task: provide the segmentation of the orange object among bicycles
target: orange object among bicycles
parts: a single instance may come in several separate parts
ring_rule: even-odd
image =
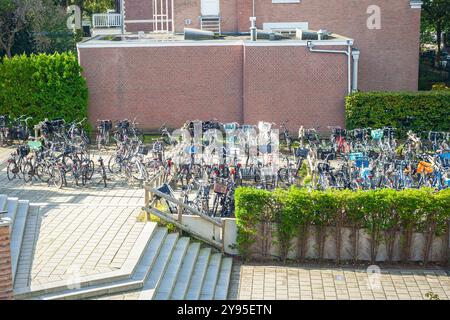
[[[417,168],[417,172],[420,173],[432,173],[433,171],[432,164],[424,161],[420,161]]]

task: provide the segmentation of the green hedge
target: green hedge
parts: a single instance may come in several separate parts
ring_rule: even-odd
[[[319,256],[323,258],[323,249],[325,241],[325,227],[336,227],[335,231],[341,231],[343,227],[350,227],[355,231],[363,227],[371,237],[371,250],[372,262],[375,258],[379,244],[385,239],[394,239],[395,232],[401,229],[404,241],[402,246],[404,261],[408,261],[413,232],[423,232],[428,235],[427,240],[427,245],[432,243],[434,235],[441,235],[448,232],[448,222],[450,218],[450,188],[436,193],[430,189],[410,189],[399,191],[388,189],[352,192],[347,190],[311,191],[294,187],[287,190],[277,190],[273,192],[246,187],[237,189],[235,194],[236,214],[238,230],[237,246],[242,256],[246,259],[250,258],[252,245],[256,242],[260,232],[258,228],[263,222],[275,225],[275,235],[281,258],[286,260],[293,237],[297,237],[299,241],[298,255],[301,259],[305,254],[305,242],[308,226],[314,226],[318,232],[317,240]],[[335,232],[337,249],[340,250],[341,232]],[[354,248],[354,258],[356,261],[356,248]]]
[[[364,127],[379,128],[386,126],[392,126],[400,129],[400,134],[404,135],[409,130],[416,132],[420,132],[432,130],[437,131],[450,131],[450,92],[446,91],[433,91],[416,93],[408,92],[363,92],[352,94],[346,98],[346,125],[348,129],[360,128]]]
[[[61,117],[67,121],[78,120],[87,117],[88,91],[86,81],[81,75],[81,69],[75,55],[71,53],[55,54],[49,55],[44,54],[34,55],[17,55],[10,59],[5,57],[0,62],[0,114],[7,114],[11,117],[17,117],[23,114],[34,117],[31,126],[46,118],[51,119]]]

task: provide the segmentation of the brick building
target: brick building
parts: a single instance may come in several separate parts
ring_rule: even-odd
[[[417,0],[152,0],[124,0],[119,11],[124,22],[121,30],[128,36],[115,39],[105,37],[92,39],[78,46],[80,61],[90,89],[90,119],[93,123],[100,118],[120,119],[137,117],[143,128],[155,129],[165,122],[172,127],[178,126],[188,119],[205,119],[216,118],[222,121],[253,123],[261,120],[279,123],[287,119],[292,130],[297,130],[300,125],[322,127],[344,124],[344,98],[351,91],[417,90],[421,1]],[[251,41],[249,35],[251,16],[256,17],[256,28],[294,34],[300,30],[327,30],[333,34],[329,39],[308,41],[300,37],[277,41],[267,39]],[[189,41],[181,37],[185,28],[205,29],[226,36],[220,40]]]

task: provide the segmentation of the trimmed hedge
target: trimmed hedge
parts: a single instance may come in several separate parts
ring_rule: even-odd
[[[350,95],[346,98],[346,125],[348,129],[352,129],[365,127],[378,128],[386,126],[390,126],[398,128],[402,136],[409,130],[419,133],[425,131],[450,131],[450,91],[440,90],[442,91],[435,91],[415,93],[411,92],[361,92]]]
[[[251,258],[251,247],[261,235],[259,227],[262,224],[275,224],[276,244],[279,248],[281,259],[286,260],[293,237],[297,237],[299,241],[298,250],[298,257],[303,258],[305,254],[305,240],[309,226],[314,226],[318,232],[318,248],[319,256],[323,259],[326,227],[336,227],[335,241],[337,250],[340,250],[341,233],[342,227],[350,227],[355,232],[363,227],[371,238],[371,259],[375,261],[378,247],[383,240],[393,241],[395,232],[401,230],[404,240],[402,244],[402,260],[406,262],[409,258],[412,236],[414,232],[424,232],[427,236],[427,251],[428,253],[434,236],[448,233],[448,224],[450,217],[450,188],[436,193],[430,189],[408,189],[400,191],[385,189],[353,192],[348,190],[310,191],[294,187],[287,190],[277,190],[273,192],[247,187],[236,189],[235,195],[236,215],[238,229],[237,246],[244,259]],[[388,248],[392,248],[392,243],[387,243]],[[356,247],[353,257],[356,261]],[[392,251],[388,255],[392,260]],[[341,259],[338,251],[338,261]]]
[[[86,81],[81,75],[81,68],[78,63],[77,58],[73,53],[56,53],[51,55],[42,54],[36,55],[17,55],[10,59],[4,57],[0,62],[0,114],[7,114],[12,118],[22,115],[32,116],[33,120],[28,125],[33,125],[41,121],[45,118],[64,118],[67,122],[87,117],[88,92]]]

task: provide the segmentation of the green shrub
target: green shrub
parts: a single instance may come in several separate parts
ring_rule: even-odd
[[[346,125],[348,129],[351,129],[364,127],[379,128],[386,126],[392,126],[398,128],[402,137],[409,130],[416,132],[420,132],[432,130],[437,131],[450,131],[450,91],[440,90],[442,91],[422,92],[418,93],[406,92],[363,92],[350,95],[346,98]]]
[[[410,256],[412,236],[414,232],[424,232],[426,236],[426,243],[424,255],[426,261],[435,235],[441,235],[448,231],[448,222],[450,218],[450,190],[435,192],[430,189],[410,189],[399,191],[387,189],[351,192],[347,190],[339,191],[310,191],[293,187],[287,190],[277,190],[273,192],[246,187],[236,189],[236,214],[238,230],[238,248],[243,256],[247,259],[251,256],[251,246],[258,240],[260,223],[270,223],[275,224],[277,238],[274,242],[279,248],[281,258],[285,260],[289,251],[291,242],[295,236],[298,240],[298,255],[301,259],[305,256],[308,226],[316,226],[318,256],[323,259],[326,227],[335,227],[335,235],[338,263],[340,258],[341,236],[342,227],[351,227],[353,231],[352,239],[353,243],[353,260],[357,259],[357,230],[364,228],[370,237],[371,243],[371,260],[375,261],[379,245],[384,241],[387,249],[388,260],[392,260],[395,235],[398,231],[402,231],[402,250],[404,261],[408,260]]]
[[[63,118],[67,121],[80,120],[87,116],[88,93],[86,81],[81,75],[81,69],[75,55],[71,53],[55,54],[49,55],[44,54],[34,55],[17,55],[10,59],[5,57],[0,62],[0,114],[7,114],[12,118],[23,115],[32,116],[33,120],[28,124],[33,125],[47,118]]]

